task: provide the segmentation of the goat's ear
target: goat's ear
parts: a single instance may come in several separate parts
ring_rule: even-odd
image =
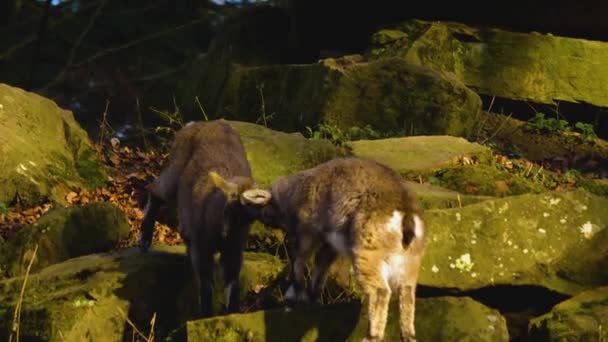
[[[229,200],[235,200],[238,195],[238,186],[235,184],[226,180],[219,174],[211,170],[208,175],[215,186],[223,192]]]
[[[249,204],[259,206],[264,206],[269,203],[272,198],[271,192],[265,190],[259,189],[251,189],[243,192],[241,196],[241,202],[244,204]]]

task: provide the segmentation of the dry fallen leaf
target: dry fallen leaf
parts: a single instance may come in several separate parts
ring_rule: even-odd
[[[120,145],[120,140],[118,138],[114,137],[112,138],[111,138],[110,142],[113,149],[118,149],[118,148]]]
[[[77,193],[72,191],[67,194],[65,198],[67,203],[71,204],[74,203],[74,199],[79,195]]]

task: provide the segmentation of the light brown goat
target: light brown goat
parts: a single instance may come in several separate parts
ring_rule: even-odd
[[[222,120],[190,123],[176,133],[168,164],[151,186],[144,217],[141,227],[140,247],[143,252],[147,251],[151,243],[156,215],[163,204],[176,199],[180,224],[180,234],[186,245],[188,254],[199,282],[199,298],[200,316],[206,317],[212,315],[212,286],[213,256],[215,252],[221,252],[220,261],[226,286],[227,312],[234,312],[238,310],[239,285],[238,279],[243,257],[243,249],[255,214],[250,211],[257,206],[264,205],[270,198],[270,193],[256,189],[243,145],[239,135],[228,123]]]
[[[369,316],[368,341],[379,341],[383,339],[391,293],[396,291],[399,301],[401,334],[404,341],[415,341],[414,317],[415,305],[415,292],[419,268],[425,247],[425,229],[422,217],[422,211],[416,198],[396,172],[386,166],[371,160],[352,158],[343,158],[330,161],[308,170],[278,179],[269,189],[272,198],[260,213],[260,220],[269,225],[286,229],[289,238],[295,239],[295,247],[291,254],[291,285],[286,294],[286,299],[300,301],[317,301],[324,285],[329,268],[339,254],[347,255],[352,258],[356,278],[365,296]],[[315,264],[307,291],[305,280],[305,261],[316,251]]]

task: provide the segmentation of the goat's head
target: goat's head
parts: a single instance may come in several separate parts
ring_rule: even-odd
[[[225,225],[224,234],[227,234],[229,225],[239,222],[244,224],[248,224],[252,221],[260,218],[265,207],[271,203],[272,196],[269,191],[257,188],[256,185],[251,178],[243,177],[233,177],[226,179],[217,173],[212,171],[209,176],[214,185],[223,193],[226,198],[226,205],[224,209],[224,221]]]

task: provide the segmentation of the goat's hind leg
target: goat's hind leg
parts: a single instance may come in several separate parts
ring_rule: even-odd
[[[399,307],[400,319],[401,341],[408,342],[415,342],[416,340],[414,323],[415,307],[415,284],[413,285],[406,284],[399,287]]]
[[[378,258],[374,257],[356,256],[353,261],[355,268],[355,276],[362,289],[365,296],[365,301],[367,305],[368,317],[368,332],[364,341],[383,341],[388,315],[389,305],[391,294],[391,290],[387,282],[383,277],[381,268],[382,264],[377,262]]]
[[[151,244],[153,235],[156,218],[159,211],[162,206],[169,201],[174,198],[177,190],[178,170],[174,163],[170,163],[169,165],[152,184],[149,188],[148,198],[144,212],[144,217],[140,227],[141,233],[139,241],[139,247],[142,252],[147,252]]]
[[[142,252],[147,252],[151,244],[153,235],[156,218],[157,214],[161,207],[165,202],[165,201],[151,192],[148,196],[148,200],[144,212],[144,217],[140,229],[141,231],[139,241],[139,247]]]

